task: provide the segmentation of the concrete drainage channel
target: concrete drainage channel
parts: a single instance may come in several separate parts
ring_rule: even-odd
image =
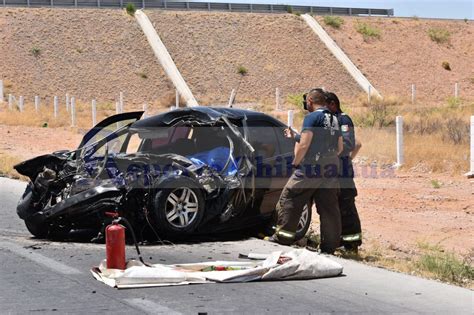
[[[199,106],[199,105],[193,94],[178,69],[166,47],[161,40],[153,25],[142,9],[135,12],[135,17],[146,37],[156,57],[162,66],[168,78],[172,81],[180,96],[183,97],[188,107]]]

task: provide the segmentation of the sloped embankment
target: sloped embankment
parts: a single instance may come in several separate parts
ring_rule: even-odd
[[[128,103],[156,102],[174,97],[174,88],[163,72],[135,19],[121,10],[73,9],[30,9],[0,8],[0,78],[4,80],[7,93],[28,97],[27,101],[31,104],[34,94],[44,97],[61,96],[68,92],[86,103],[95,97],[99,102],[111,102],[117,98],[120,91],[125,92],[125,98]]]
[[[454,83],[459,81],[460,97],[467,99],[474,99],[474,69],[473,65],[474,55],[474,23],[470,21],[438,20],[390,18],[375,18],[343,17],[344,22],[339,29],[328,26],[323,22],[323,17],[317,17],[318,21],[358,67],[383,95],[391,94],[407,98],[411,97],[411,84],[416,84],[418,99],[429,101],[440,101],[454,95]],[[364,36],[356,30],[357,26],[364,24],[379,31],[379,38],[374,37],[364,40]],[[438,43],[430,38],[429,31],[439,34],[436,38],[442,40],[447,41]],[[443,62],[448,62],[451,70],[443,69]]]
[[[361,89],[343,67],[332,55],[301,18],[295,15],[250,14],[194,12],[178,12],[147,10],[146,14],[154,24],[156,29],[198,101],[206,103],[226,101],[232,89],[239,87],[237,98],[238,102],[260,100],[269,103],[274,103],[275,88],[279,88],[283,97],[288,94],[301,92],[312,87],[322,86],[335,91],[347,98],[360,94]],[[238,73],[239,66],[248,71],[244,76]]]

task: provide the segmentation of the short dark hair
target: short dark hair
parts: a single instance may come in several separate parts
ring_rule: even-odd
[[[315,88],[315,89],[310,90],[307,95],[307,99],[309,99],[314,103],[322,105],[326,105],[327,104],[327,100],[326,93],[323,89],[319,88]]]
[[[339,99],[335,93],[331,92],[327,92],[326,95],[326,99],[328,103],[334,102],[336,106],[338,111],[341,112],[342,112],[340,105],[340,103]]]

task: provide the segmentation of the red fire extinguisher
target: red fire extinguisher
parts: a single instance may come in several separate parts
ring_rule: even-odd
[[[117,219],[112,222],[112,224],[108,225],[106,229],[106,264],[108,269],[117,269],[124,270],[126,269],[125,250],[125,227],[117,222],[121,219]]]

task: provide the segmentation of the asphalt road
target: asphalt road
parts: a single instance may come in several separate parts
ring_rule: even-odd
[[[89,270],[106,256],[104,245],[81,243],[51,242],[31,238],[15,211],[17,201],[24,189],[25,184],[14,180],[0,178],[0,271],[0,314],[22,314],[27,312],[56,313],[131,313],[188,314],[207,313],[211,314],[230,313],[356,313],[431,313],[473,314],[474,291],[368,266],[351,261],[334,258],[344,266],[344,276],[335,278],[303,281],[260,282],[228,284],[209,284],[124,290],[113,289],[93,279]],[[256,239],[236,241],[142,247],[146,259],[154,263],[183,263],[213,260],[236,260],[239,253],[257,252],[266,253],[286,248]],[[127,250],[128,257],[134,257],[134,249],[130,246]]]

